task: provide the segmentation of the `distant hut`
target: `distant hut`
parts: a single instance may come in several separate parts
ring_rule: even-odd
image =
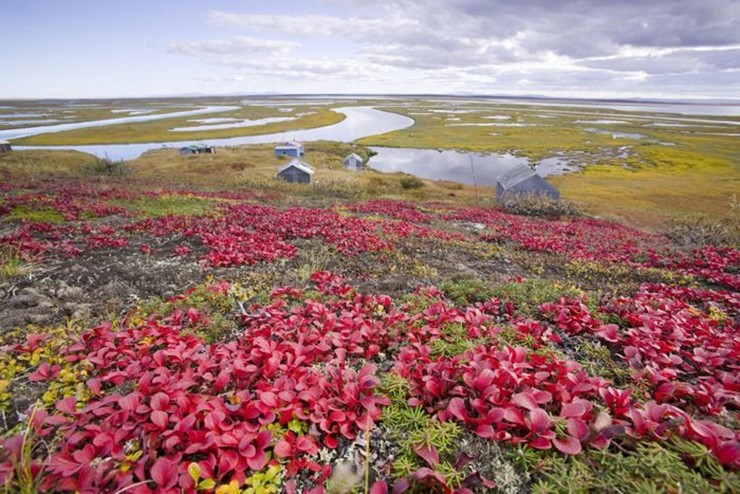
[[[304,154],[304,147],[302,143],[296,142],[287,142],[279,145],[274,148],[275,156],[290,156],[296,158],[301,158]]]
[[[293,160],[278,170],[277,175],[278,178],[291,183],[310,183],[312,176],[315,172],[312,166],[298,159],[293,159]]]
[[[186,146],[179,149],[180,155],[207,154],[215,154],[216,150],[215,146],[207,146],[203,144],[191,144],[193,145]]]
[[[351,153],[351,154],[344,158],[343,163],[345,168],[353,171],[358,171],[362,169],[363,160],[360,156],[355,153]]]
[[[4,153],[12,151],[12,147],[10,143],[6,141],[2,140],[0,140],[0,153]]]
[[[505,202],[507,199],[517,195],[523,195],[528,194],[533,195],[546,196],[555,199],[559,199],[559,191],[529,167],[525,165],[519,165],[508,172],[498,179],[496,197],[497,202]]]

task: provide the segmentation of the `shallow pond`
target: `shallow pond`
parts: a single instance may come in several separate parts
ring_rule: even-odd
[[[368,166],[376,170],[389,173],[400,172],[408,173],[423,178],[438,180],[445,180],[487,186],[495,186],[498,179],[509,170],[521,164],[530,165],[530,160],[509,154],[486,154],[465,152],[450,150],[372,147],[377,154],[368,161]],[[576,170],[577,167],[569,165],[567,158],[555,157],[539,161],[534,168],[542,176],[561,174]]]

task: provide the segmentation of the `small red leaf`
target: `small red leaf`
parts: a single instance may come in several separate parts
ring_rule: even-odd
[[[387,484],[383,481],[376,481],[371,487],[369,491],[369,494],[387,494],[388,492],[388,488]]]
[[[312,455],[318,452],[318,447],[313,440],[313,439],[308,436],[302,436],[297,439],[296,444],[296,449],[305,453]]]
[[[292,457],[292,447],[288,442],[284,440],[280,440],[275,446],[273,452],[274,450],[275,455],[281,458],[287,458]]]
[[[419,445],[414,447],[415,451],[431,466],[433,467],[439,463],[439,454],[434,446]]]
[[[152,412],[151,417],[152,422],[162,429],[166,429],[168,422],[168,414],[165,412],[160,410]]]
[[[467,414],[464,402],[461,398],[456,397],[451,399],[447,407],[447,411],[456,418],[464,423],[467,422]]]
[[[177,464],[176,464],[165,458],[159,458],[153,465],[150,471],[152,479],[159,486],[164,489],[168,489],[174,486],[177,481]]]
[[[575,438],[571,437],[568,437],[563,439],[557,438],[553,440],[553,446],[561,452],[567,455],[576,455],[580,453],[582,449],[581,442]]]

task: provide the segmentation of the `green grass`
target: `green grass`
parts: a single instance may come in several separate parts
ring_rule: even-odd
[[[32,222],[47,223],[61,223],[65,221],[64,216],[58,211],[51,207],[47,207],[36,209],[30,209],[25,206],[18,206],[3,218],[10,220],[24,220]]]
[[[27,269],[27,265],[20,256],[14,255],[4,255],[0,254],[0,279],[7,278],[12,278],[24,273]]]
[[[517,312],[530,317],[534,316],[538,313],[540,305],[547,302],[554,302],[563,297],[571,297],[583,295],[583,292],[574,286],[570,286],[559,281],[535,278],[516,282],[498,284],[475,278],[463,278],[452,280],[446,280],[440,286],[446,297],[458,306],[465,306],[486,301],[494,297],[498,298],[505,302],[513,302]]]
[[[128,202],[114,201],[115,205],[126,207],[135,211],[144,216],[157,217],[170,215],[193,216],[202,216],[207,214],[213,212],[216,202],[214,201],[191,196],[169,195],[162,195],[162,196],[140,199],[133,202]]]
[[[599,165],[590,166],[580,173],[550,178],[551,183],[560,189],[564,196],[586,205],[592,214],[611,218],[637,225],[656,225],[675,218],[697,213],[702,213],[712,218],[720,218],[728,213],[730,200],[740,184],[738,176],[740,164],[709,150],[701,152],[655,145],[636,147],[638,155],[627,162],[629,169],[614,160],[608,160]]]

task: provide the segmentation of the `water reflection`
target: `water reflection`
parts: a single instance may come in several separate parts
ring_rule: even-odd
[[[423,178],[438,180],[445,180],[487,186],[494,186],[500,176],[520,164],[530,165],[529,160],[509,154],[485,154],[446,150],[372,147],[377,154],[369,160],[368,166],[376,170],[389,173],[400,172],[408,173]],[[566,173],[578,168],[569,164],[566,158],[554,157],[540,161],[534,169],[543,176]]]

